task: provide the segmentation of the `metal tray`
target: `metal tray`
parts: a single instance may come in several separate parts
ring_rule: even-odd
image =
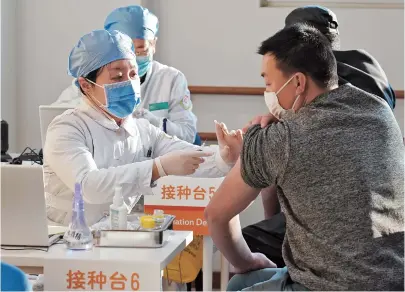
[[[137,230],[93,230],[94,245],[100,247],[128,247],[151,248],[158,248],[163,246],[165,242],[169,240],[169,236],[171,232],[172,226],[175,216],[171,215],[165,215],[165,219],[161,226],[151,230],[143,230],[141,227]]]

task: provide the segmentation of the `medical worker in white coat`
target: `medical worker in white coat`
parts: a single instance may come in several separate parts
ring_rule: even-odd
[[[192,110],[192,104],[186,78],[183,73],[176,69],[162,64],[152,59],[156,49],[157,34],[159,25],[157,17],[147,9],[140,6],[136,5],[116,9],[107,16],[104,27],[107,30],[118,30],[128,35],[133,40],[136,54],[141,85],[142,101],[137,112],[138,117],[143,117],[149,120],[152,124],[161,129],[170,135],[176,136],[180,139],[199,145],[201,142],[197,133],[196,125],[197,119]],[[79,103],[82,97],[81,93],[76,86],[73,84],[63,92],[55,104],[76,105]]]
[[[117,31],[97,30],[82,37],[70,53],[67,71],[75,78],[84,98],[82,103],[74,109],[68,110],[54,119],[48,127],[44,149],[44,182],[47,206],[47,217],[53,222],[66,225],[70,222],[74,187],[75,183],[81,183],[87,220],[89,224],[93,224],[99,220],[108,209],[114,195],[115,185],[121,185],[126,202],[140,193],[151,194],[151,189],[158,178],[167,175],[191,175],[203,177],[221,177],[227,173],[238,158],[242,144],[242,134],[241,130],[228,132],[225,125],[216,123],[216,128],[219,144],[218,148],[197,146],[168,135],[145,119],[137,119],[131,114],[142,101],[137,63],[132,41],[128,36]]]

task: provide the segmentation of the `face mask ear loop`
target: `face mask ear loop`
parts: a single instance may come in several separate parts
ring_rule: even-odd
[[[276,96],[280,93],[282,89],[284,89],[295,76],[294,74],[281,88],[277,91]],[[294,108],[296,104],[300,97],[300,95],[298,95],[295,100],[293,104],[291,109],[295,112],[297,111]],[[304,101],[304,106],[306,103],[306,98]]]
[[[104,87],[86,78],[85,77],[86,80],[94,85],[95,85],[101,88],[105,88]]]
[[[277,96],[290,82],[295,76],[294,74],[277,92],[276,93]]]
[[[92,106],[96,108],[96,109],[100,109],[102,113],[103,114],[110,120],[114,121],[114,120],[113,116],[103,109],[107,108],[105,107],[107,106],[103,105],[91,95],[87,96],[87,102],[90,102]]]
[[[101,108],[102,112],[108,119],[113,120],[114,120],[112,116],[107,112],[103,109],[106,108],[106,105],[101,104],[100,102],[91,95],[89,93],[88,97],[87,95],[84,96],[87,96],[89,101],[94,105],[92,106],[98,107],[96,108]],[[101,88],[105,88],[104,87],[86,78],[85,78],[87,81]]]
[[[292,108],[293,112],[294,112],[298,111],[294,109],[296,108],[294,108],[301,95],[298,95],[295,100],[293,104],[291,110]]]
[[[86,78],[85,78],[88,82],[92,83],[92,84],[104,89],[106,104],[107,105],[102,105],[98,100],[97,103],[100,104],[100,106],[104,107],[108,107],[108,100],[106,96],[107,96],[105,91],[105,87],[98,84]],[[92,99],[94,99],[93,96]]]

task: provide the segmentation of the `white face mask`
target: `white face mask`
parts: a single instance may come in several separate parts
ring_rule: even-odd
[[[283,113],[287,111],[287,109],[284,109],[279,103],[277,95],[285,88],[294,77],[293,75],[277,92],[264,92],[264,96],[265,102],[268,108],[270,113],[278,119],[280,120]],[[296,98],[292,107],[293,110],[295,105],[299,97],[299,94]]]

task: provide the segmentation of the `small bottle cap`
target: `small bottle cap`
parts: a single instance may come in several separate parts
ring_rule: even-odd
[[[164,212],[163,210],[155,209],[153,214],[154,216],[154,217],[158,218],[162,218],[164,216]]]
[[[115,191],[113,199],[113,204],[117,207],[122,206],[124,204],[124,200],[122,191],[122,187],[119,185],[118,184],[115,188]]]
[[[147,229],[151,229],[155,228],[156,225],[154,220],[152,216],[142,216],[140,219],[142,228]]]

